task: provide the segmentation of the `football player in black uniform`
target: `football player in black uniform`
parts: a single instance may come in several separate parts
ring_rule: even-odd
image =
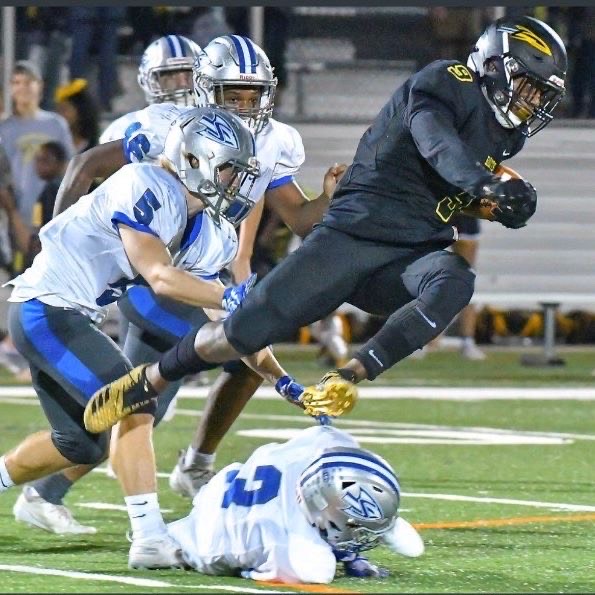
[[[532,185],[521,179],[502,180],[493,173],[500,162],[519,153],[527,139],[547,125],[563,95],[568,60],[562,39],[545,23],[530,17],[497,20],[482,34],[465,63],[439,59],[420,70],[399,87],[361,138],[353,162],[337,186],[329,210],[300,247],[257,284],[242,305],[224,322],[209,322],[195,329],[151,366],[141,366],[96,393],[87,407],[86,418],[90,424],[110,425],[165,388],[169,382],[293,337],[298,328],[320,320],[346,301],[372,314],[389,316],[382,328],[356,352],[346,366],[326,374],[319,384],[307,388],[298,400],[308,413],[342,414],[353,406],[357,394],[354,384],[364,379],[371,380],[440,334],[472,297],[475,275],[463,258],[445,249],[457,239],[450,218],[459,211],[496,221],[514,230],[524,226],[536,210],[536,192]]]

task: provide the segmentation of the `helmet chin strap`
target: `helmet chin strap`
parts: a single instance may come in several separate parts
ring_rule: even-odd
[[[521,120],[517,117],[511,112],[508,113],[508,117],[505,116],[500,109],[489,98],[486,90],[485,85],[481,85],[481,89],[484,96],[489,105],[493,112],[499,124],[503,127],[509,129],[516,128],[522,124]]]

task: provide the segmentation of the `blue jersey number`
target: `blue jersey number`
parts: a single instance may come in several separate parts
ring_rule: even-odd
[[[154,217],[154,212],[160,209],[162,205],[159,202],[153,192],[148,188],[134,206],[133,210],[136,220],[140,223],[146,225],[150,224]]]
[[[127,161],[132,163],[132,155],[138,162],[142,161],[148,154],[151,146],[149,141],[145,134],[141,133],[131,136],[142,127],[141,123],[137,121],[129,125],[125,132],[123,143],[123,148]]]
[[[228,508],[231,504],[235,504],[239,506],[249,507],[255,505],[264,504],[275,498],[278,494],[281,480],[281,472],[275,467],[271,465],[256,466],[253,481],[260,481],[261,485],[257,488],[252,490],[246,490],[246,479],[237,478],[239,470],[230,471],[226,476],[226,480],[229,485],[224,495],[221,505],[222,508]]]

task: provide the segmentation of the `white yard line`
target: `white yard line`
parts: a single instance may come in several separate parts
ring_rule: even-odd
[[[595,511],[595,506],[569,504],[565,503],[559,503],[510,499],[504,498],[482,497],[477,497],[449,494],[410,493],[403,491],[402,496],[406,498],[423,498],[441,500],[458,501],[501,504],[525,506],[555,510],[572,511],[591,512]]]
[[[359,388],[359,394],[361,398],[368,399],[393,400],[406,399],[472,401],[477,400],[568,400],[591,401],[595,400],[595,388],[588,387],[415,387],[368,386]],[[35,397],[32,386],[0,386],[0,399],[22,397],[26,398]],[[179,393],[180,398],[203,399],[208,395],[210,387],[182,387]],[[282,398],[269,386],[259,388],[254,398],[265,400],[278,400]]]
[[[107,475],[108,469],[104,466],[100,467],[97,467],[91,470],[93,472],[105,474]],[[156,476],[159,478],[169,478],[170,474],[170,473],[161,472],[157,472]],[[115,479],[114,477],[114,481],[116,481]]]
[[[124,505],[114,504],[103,502],[83,502],[75,504],[79,507],[101,510],[115,510],[120,511],[127,512],[127,507]],[[174,511],[172,509],[160,508],[161,513],[171,513]]]
[[[258,589],[220,585],[189,585],[175,584],[160,580],[85,572],[69,571],[51,568],[45,568],[33,566],[15,565],[0,564],[0,571],[17,572],[29,574],[57,576],[73,579],[112,582],[143,587],[186,589],[200,589],[212,592],[218,590],[237,593],[266,593],[264,594],[284,593],[285,591]]]

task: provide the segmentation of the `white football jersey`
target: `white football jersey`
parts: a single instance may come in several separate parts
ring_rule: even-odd
[[[41,251],[24,273],[9,282],[14,288],[9,301],[18,302],[35,298],[52,306],[75,308],[90,316],[95,322],[102,322],[107,312],[107,306],[118,299],[128,284],[141,281],[127,258],[117,227],[119,223],[156,236],[166,245],[174,260],[183,261],[185,267],[204,277],[212,277],[234,257],[237,246],[235,231],[229,223],[218,228],[206,214],[200,213],[188,221],[186,200],[182,185],[172,174],[160,167],[149,164],[129,164],[112,175],[97,188],[45,225],[40,231]]]
[[[256,179],[249,196],[255,202],[261,199],[266,191],[292,181],[306,158],[301,137],[295,128],[270,118],[268,125],[256,137],[256,154],[260,167],[260,176]],[[166,103],[161,104],[153,104],[142,110],[134,112],[136,123],[127,121],[121,126],[123,130],[130,129],[129,140],[144,134],[149,146],[145,159],[155,160],[162,151],[166,137],[172,122],[178,117],[193,108]],[[126,157],[133,162],[138,162],[138,156],[129,150]],[[125,137],[123,132],[120,138]]]
[[[229,575],[241,572],[242,576],[256,580],[273,580],[291,583],[330,583],[335,576],[336,560],[331,548],[321,537],[319,531],[308,523],[297,502],[296,487],[300,474],[317,456],[319,450],[338,446],[357,448],[358,444],[349,434],[330,426],[316,426],[301,431],[298,436],[283,444],[273,443],[259,447],[244,464],[234,463],[224,468],[194,496],[192,512],[186,517],[168,525],[168,533],[180,544],[187,562],[199,572],[214,575]]]

